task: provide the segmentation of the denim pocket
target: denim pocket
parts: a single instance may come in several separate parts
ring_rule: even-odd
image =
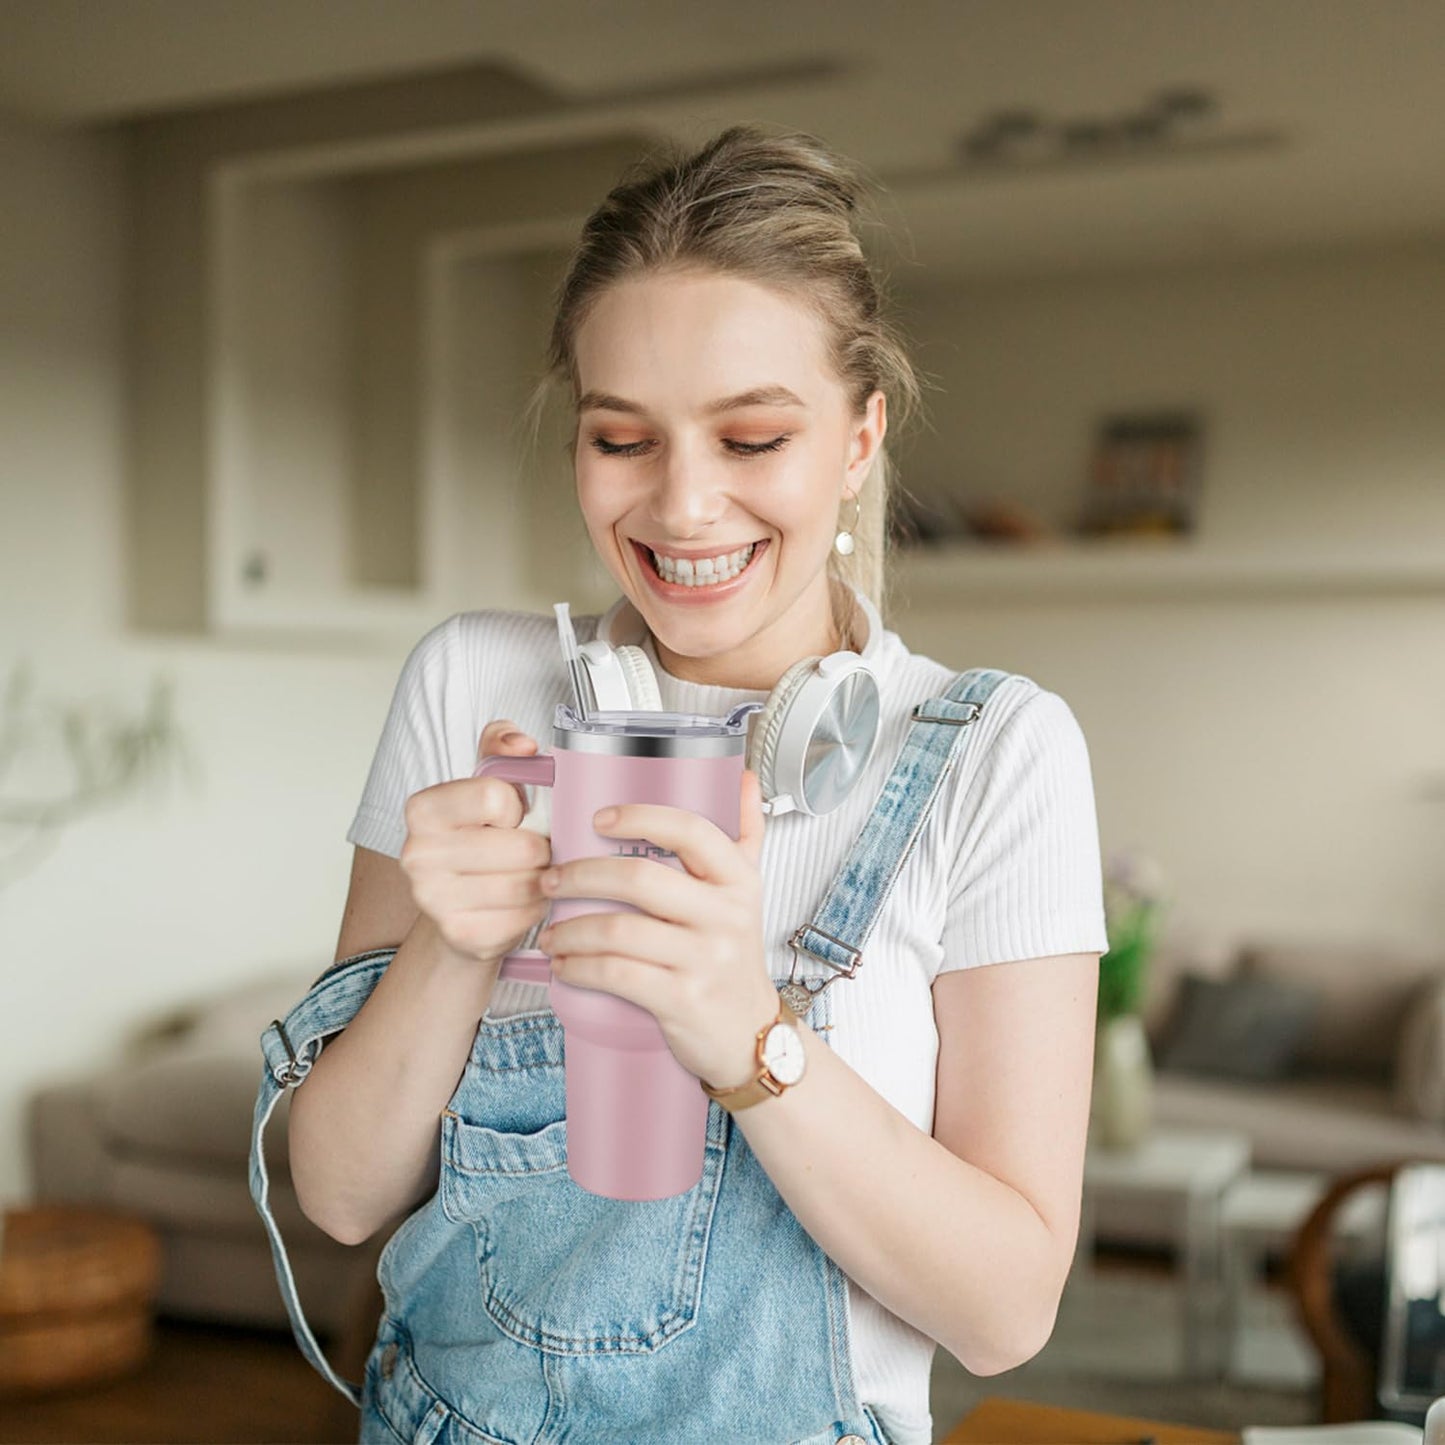
[[[441,1205],[447,1219],[473,1227],[483,1307],[500,1330],[514,1341],[555,1354],[652,1353],[692,1326],[697,1318],[710,1231],[727,1146],[720,1118],[709,1132],[700,1182],[685,1193],[658,1200],[614,1200],[589,1193],[573,1182],[566,1169],[566,1120],[561,1118],[533,1132],[506,1132],[468,1121],[449,1109],[442,1118]]]

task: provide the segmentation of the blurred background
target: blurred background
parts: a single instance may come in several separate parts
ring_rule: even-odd
[[[14,1439],[326,1439],[328,1392],[284,1337],[244,1331],[286,1325],[243,1175],[261,1029],[332,959],[351,862],[349,827],[403,658],[425,631],[455,611],[486,607],[602,609],[614,598],[577,515],[556,425],[532,452],[517,424],[550,324],[548,297],[583,220],[632,160],[665,139],[696,145],[739,121],[808,130],[867,169],[881,222],[863,234],[930,386],[925,424],[890,444],[904,488],[884,621],[936,660],[1021,671],[1068,700],[1090,744],[1116,963],[1132,971],[1113,1011],[1146,1039],[1142,1065],[1110,1055],[1082,1263],[1053,1341],[1022,1371],[975,1382],[940,1351],[934,1401],[939,1438],[985,1393],[1150,1415],[1224,1429],[1325,1419],[1323,1363],[1283,1282],[1291,1243],[1332,1182],[1401,1157],[1444,1159],[1445,744],[1445,7],[1428,0],[919,0],[897,5],[738,0],[725,6],[458,0],[0,0],[0,878],[6,1046],[0,1054],[0,1185],[12,1288],[52,1204],[145,1220],[159,1252],[120,1240],[106,1287],[133,1309],[130,1344],[84,1335],[101,1304],[68,1298],[83,1344],[41,1351]],[[272,1379],[219,1434],[166,1434],[164,1369],[191,1382],[240,1359]],[[345,1336],[357,1258],[314,1231],[297,1252],[323,1326]],[[105,1402],[145,1390],[161,1416],[119,1415]],[[1367,1329],[1368,1416],[1386,1412]],[[1378,1259],[1384,1214],[1355,1220]],[[0,1329],[28,1327],[0,1285]]]

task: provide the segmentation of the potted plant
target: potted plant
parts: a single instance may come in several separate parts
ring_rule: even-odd
[[[1141,1013],[1150,957],[1154,949],[1163,902],[1162,873],[1153,861],[1138,855],[1122,853],[1111,856],[1104,873],[1104,900],[1108,949],[1100,958],[1095,1057],[1091,1119],[1093,1139],[1104,1148],[1134,1148],[1147,1134],[1152,1118],[1153,1068]]]
[[[87,816],[124,801],[142,787],[163,777],[171,763],[180,763],[193,779],[196,772],[173,708],[174,682],[168,677],[156,678],[146,710],[137,718],[117,717],[114,707],[96,702],[75,702],[32,708],[33,668],[27,661],[16,666],[0,695],[0,890],[31,869],[57,842],[63,829]],[[21,760],[48,748],[64,754],[71,776],[67,787],[43,792],[11,780]]]

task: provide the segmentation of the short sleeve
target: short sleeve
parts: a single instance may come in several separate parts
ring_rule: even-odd
[[[469,770],[476,740],[466,737],[473,718],[470,682],[462,653],[457,615],[431,629],[416,643],[402,666],[358,808],[346,837],[349,842],[398,857],[406,838],[405,803],[413,793],[459,776],[457,758],[466,757]]]
[[[1035,686],[1002,724],[968,778],[963,779],[955,825],[940,973],[1029,957],[1107,950],[1099,838],[1089,755],[1082,730],[1063,697]]]

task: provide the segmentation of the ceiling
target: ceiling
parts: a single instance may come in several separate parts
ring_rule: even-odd
[[[907,283],[1136,267],[1405,240],[1445,243],[1445,3],[1440,0],[874,0],[605,0],[44,0],[0,0],[0,111],[14,124],[75,128],[313,89],[488,64],[516,77],[515,119],[554,140],[597,135],[599,128],[700,141],[724,125],[744,120],[810,130],[855,160],[886,189],[879,215],[908,271]],[[1065,150],[1038,144],[1021,165],[961,164],[960,138],[1000,111],[1032,111],[1050,141],[1060,127],[1111,122],[1147,107],[1162,90],[1205,90],[1218,107],[1183,131],[1177,149],[1083,141]]]

